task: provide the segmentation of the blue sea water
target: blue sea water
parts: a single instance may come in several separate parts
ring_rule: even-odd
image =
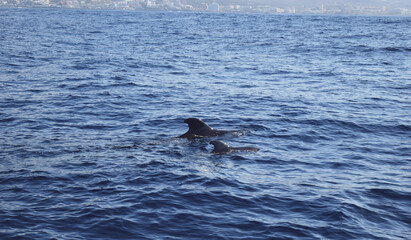
[[[411,239],[411,17],[323,16],[160,12],[107,11],[46,9],[0,9],[0,239]],[[241,134],[194,140],[175,138],[188,130],[184,118],[198,117],[216,129],[241,130]],[[212,146],[208,144],[214,138],[235,146],[253,146],[262,149],[256,153],[237,152],[225,155],[211,155]]]

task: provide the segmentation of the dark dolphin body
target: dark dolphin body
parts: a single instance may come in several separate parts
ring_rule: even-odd
[[[235,133],[237,132],[233,131],[215,130],[199,119],[195,118],[189,118],[184,121],[184,122],[188,124],[189,130],[184,134],[178,137],[181,138],[193,139],[196,138],[209,137],[218,136],[229,133]]]
[[[228,145],[220,141],[216,140],[212,141],[211,140],[210,144],[214,145],[214,149],[212,152],[212,153],[219,154],[226,154],[230,153],[234,151],[242,151],[251,152],[255,152],[259,151],[259,149],[254,147],[231,147]]]

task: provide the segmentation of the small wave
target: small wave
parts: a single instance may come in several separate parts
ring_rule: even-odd
[[[269,128],[263,125],[255,124],[248,124],[250,125],[245,125],[244,127],[247,132],[247,130],[256,131],[264,131],[269,130]]]
[[[312,72],[311,75],[321,77],[334,77],[340,74],[337,73],[332,71],[322,71],[320,72]]]
[[[156,168],[162,166],[166,165],[165,164],[163,161],[153,160],[146,162],[137,164],[138,167],[143,168]]]
[[[142,66],[138,64],[128,64],[127,67],[133,69],[143,68],[142,67]]]
[[[111,89],[109,88],[116,87],[134,87],[138,86],[138,84],[131,82],[125,82],[123,83],[117,83],[104,86],[104,88]]]
[[[114,76],[110,78],[110,79],[118,81],[124,80],[126,78],[119,76]]]
[[[171,72],[170,73],[170,74],[175,75],[187,75],[189,74],[183,71],[173,71]]]
[[[45,90],[39,89],[30,89],[27,91],[34,93],[38,93],[45,92]]]
[[[357,131],[366,132],[371,132],[370,130],[363,126],[359,125],[358,124],[354,122],[346,121],[331,119],[319,119],[317,120],[302,120],[298,121],[299,123],[304,124],[310,125],[318,127],[325,126],[331,126],[335,129],[344,129]]]
[[[392,53],[407,52],[411,51],[411,48],[409,47],[393,47],[393,46],[377,48],[371,46],[363,45],[359,45],[354,47],[353,48],[353,49],[358,51],[366,53],[371,52],[379,52]]]
[[[363,52],[365,53],[375,51],[375,48],[369,46],[363,45],[359,45],[357,46],[353,46],[352,49],[356,51]]]
[[[269,70],[263,70],[258,72],[260,73],[258,74],[265,75],[285,75],[295,73],[290,71],[284,70],[273,70],[275,71]]]
[[[248,89],[258,87],[256,85],[244,84],[245,85],[240,85],[239,88],[243,88]]]
[[[70,90],[78,90],[92,88],[103,88],[103,86],[92,82],[88,83],[83,83],[76,85],[71,85],[70,87],[66,87]]]
[[[410,202],[411,200],[411,193],[409,192],[405,192],[398,190],[389,189],[381,188],[372,188],[368,190],[367,191],[367,195],[375,199],[379,199],[381,198],[388,199],[396,201],[403,201]]]
[[[407,52],[411,51],[411,48],[409,47],[395,47],[389,46],[391,47],[384,47],[380,49],[381,51],[386,52]]]
[[[88,234],[98,238],[121,239],[127,236],[133,236],[133,238],[140,238],[145,239],[144,235],[135,230],[138,225],[140,225],[136,222],[132,221],[127,218],[121,217],[108,217],[100,216],[97,211],[95,216],[92,215],[84,216],[83,219],[103,219],[101,220],[95,221],[91,225]],[[124,212],[124,215],[128,211],[132,211],[132,209],[125,209],[117,208],[112,211],[118,215],[118,212]]]
[[[7,117],[9,118],[4,118],[0,119],[0,123],[7,123],[12,122],[16,120],[16,118],[12,117]]]
[[[92,30],[94,31],[89,31],[90,34],[99,34],[104,33],[104,32],[97,30]]]
[[[213,178],[209,179],[203,179],[201,185],[208,188],[211,187],[215,187],[213,188],[220,187],[238,187],[238,185],[236,182],[230,181],[226,179],[220,178]]]
[[[35,184],[43,185],[43,184],[57,181],[65,181],[69,180],[67,178],[56,175],[54,175],[48,172],[44,171],[40,171],[20,170],[11,170],[2,174],[6,174],[7,178],[4,178],[0,179],[0,184],[5,185],[10,184],[14,186],[17,184],[23,184],[37,185]]]
[[[149,68],[159,68],[168,69],[172,69],[176,70],[177,69],[173,66],[168,64],[164,64],[148,63],[141,63],[141,66]]]
[[[94,124],[85,124],[83,125],[73,125],[71,126],[75,127],[79,129],[92,130],[109,130],[115,128],[114,126],[110,125]]]
[[[394,134],[398,135],[402,135],[411,136],[411,126],[402,124],[395,124],[391,125],[381,124],[365,124],[364,126],[369,129],[374,133],[386,133],[390,135]]]
[[[96,70],[97,68],[91,65],[86,64],[82,63],[78,63],[80,64],[75,64],[70,67],[74,70]]]
[[[68,81],[69,82],[85,81],[89,81],[93,79],[91,78],[86,78],[72,77],[68,77],[64,79],[64,82]]]
[[[362,219],[362,221],[366,220],[374,223],[383,225],[391,223],[381,215],[378,211],[374,211],[370,208],[366,207],[366,205],[362,205],[362,206],[352,203],[343,203],[342,206],[343,211],[347,213],[347,219]]]
[[[291,140],[295,140],[299,142],[311,143],[315,143],[319,141],[320,140],[329,140],[333,139],[329,136],[323,134],[312,130],[305,133],[295,134],[271,134],[270,137],[273,138],[287,139]]]
[[[386,47],[381,49],[384,51],[393,52],[402,52],[403,50],[402,48],[394,47]]]

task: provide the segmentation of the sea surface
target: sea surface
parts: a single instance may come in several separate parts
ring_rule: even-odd
[[[411,239],[411,17],[388,17],[242,14],[43,9],[0,9],[0,239],[322,239]],[[189,130],[183,120],[190,117],[200,118],[215,129],[240,131],[236,134],[193,140],[175,138]],[[222,155],[211,154],[213,147],[209,142],[217,139],[235,147],[253,146],[261,149],[258,153],[238,152]]]

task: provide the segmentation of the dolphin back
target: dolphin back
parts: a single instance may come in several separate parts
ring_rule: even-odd
[[[231,149],[234,151],[243,151],[252,152],[256,152],[260,150],[259,148],[251,147],[232,147]]]

